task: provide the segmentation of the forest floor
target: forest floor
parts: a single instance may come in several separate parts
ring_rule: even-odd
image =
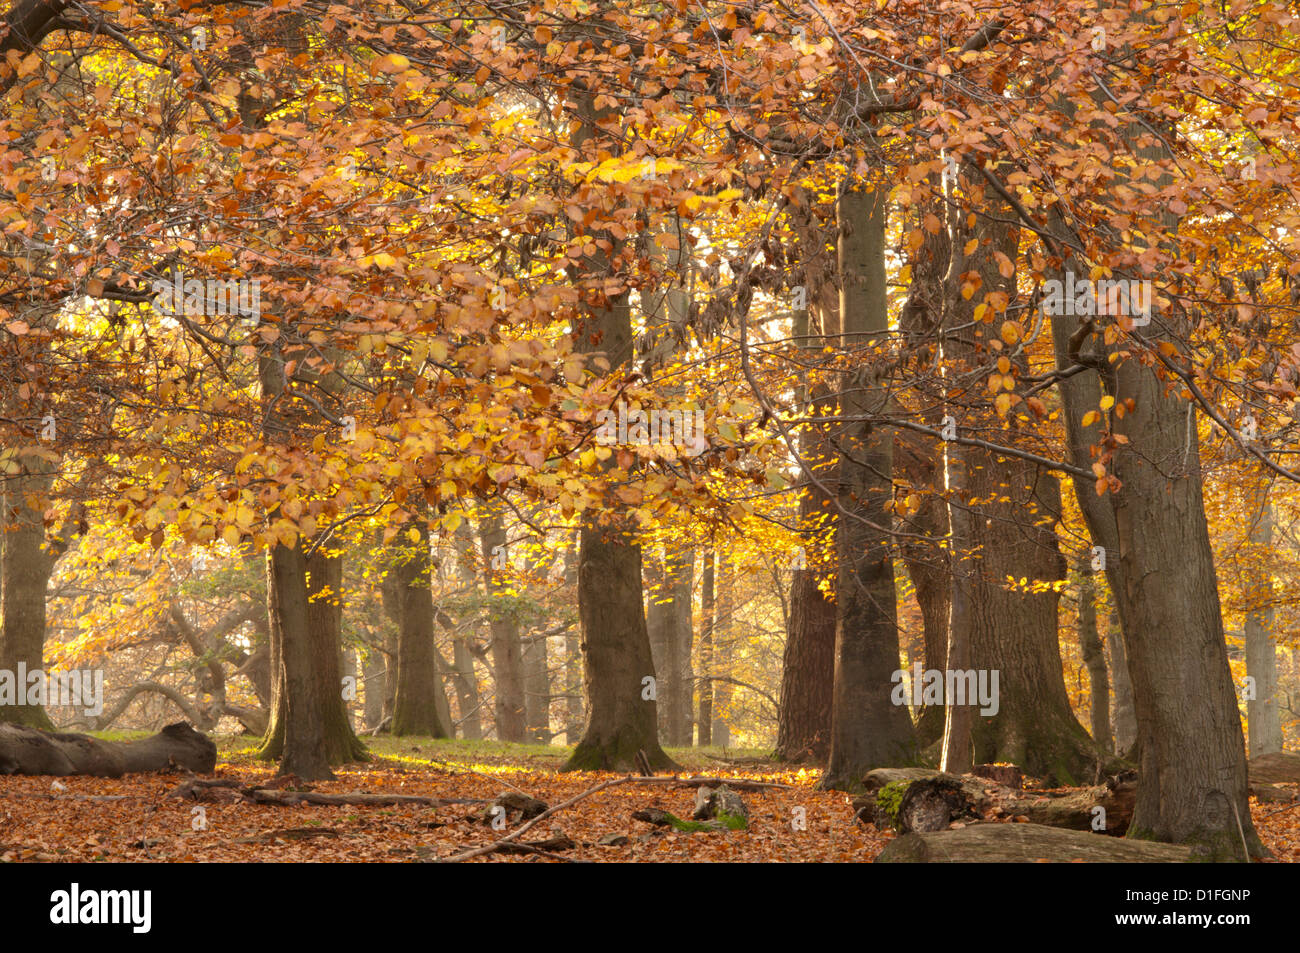
[[[118,779],[86,778],[16,777],[0,777],[0,862],[25,861],[216,861],[403,862],[445,860],[498,841],[520,825],[494,830],[483,819],[483,804],[369,806],[267,805],[232,799],[227,803],[197,803],[170,795],[183,780],[175,775],[137,775]],[[870,862],[893,835],[855,821],[850,795],[816,790],[820,772],[762,762],[754,752],[713,750],[669,749],[684,769],[680,777],[709,776],[784,786],[740,791],[751,813],[748,831],[681,833],[632,819],[634,811],[655,807],[689,819],[694,805],[694,788],[636,778],[602,789],[534,825],[519,839],[527,844],[567,835],[576,845],[547,855],[490,853],[463,859],[476,861],[725,862]],[[363,792],[490,800],[507,791],[520,791],[554,806],[622,775],[602,773],[557,773],[568,749],[535,745],[381,737],[367,740],[375,760],[336,769],[337,781],[310,784],[314,792],[336,794]],[[1258,833],[1280,862],[1300,862],[1300,805],[1259,804],[1250,800]],[[221,738],[216,776],[259,787],[273,779],[275,767],[253,759],[251,737]],[[609,835],[626,839],[608,847],[596,843]]]

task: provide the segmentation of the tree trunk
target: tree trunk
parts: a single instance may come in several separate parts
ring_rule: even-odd
[[[460,717],[459,724],[461,737],[471,740],[482,739],[481,710],[482,704],[473,657],[466,642],[467,637],[462,635],[455,638],[453,647],[456,672],[457,699]]]
[[[1081,564],[1079,568],[1079,586],[1077,628],[1082,657],[1089,673],[1090,687],[1090,716],[1093,739],[1104,752],[1113,751],[1110,722],[1110,698],[1109,681],[1104,650],[1098,626],[1097,611],[1097,596],[1095,579],[1088,564]]]
[[[965,492],[971,480],[971,470],[967,463],[966,448],[950,443],[945,449],[945,483],[948,497],[952,574],[948,639],[946,650],[946,671],[968,671],[971,663],[974,620],[974,578],[975,544],[969,492]],[[962,774],[970,771],[974,763],[972,747],[973,708],[969,705],[944,704],[945,718],[939,767],[947,773]],[[949,343],[945,340],[945,352]]]
[[[328,589],[337,594],[341,587],[341,561],[318,552],[308,559],[301,541],[293,546],[278,544],[268,553],[268,599],[274,667],[270,723],[258,756],[267,760],[279,759],[279,774],[292,774],[304,780],[333,780],[330,765],[366,759],[365,749],[353,732],[343,700],[339,661],[339,607],[334,599],[311,597]]]
[[[380,723],[383,717],[383,702],[385,691],[385,668],[382,653],[372,647],[366,654],[363,668],[364,690],[364,722],[366,730],[374,730]]]
[[[567,629],[564,636],[565,654],[565,675],[564,679],[565,705],[565,744],[576,745],[580,739],[584,723],[583,710],[583,667],[580,636],[574,628]],[[576,598],[577,584],[577,540],[570,540],[564,551],[564,580],[566,592],[573,592]]]
[[[655,676],[642,599],[642,556],[631,521],[615,510],[602,518],[589,511],[584,514],[579,543],[578,594],[584,661],[584,690],[588,719],[583,735],[564,770],[625,769],[633,766],[640,750],[651,767],[675,767],[658,742],[656,693],[642,694],[653,685]],[[633,343],[627,290],[613,296],[597,296],[575,328],[574,351],[587,355],[602,353],[612,375],[632,360]],[[610,145],[612,127],[617,126],[617,116],[610,106],[597,107],[594,95],[582,91],[576,100],[578,123],[572,138],[577,152],[594,157],[600,147]],[[584,257],[583,272],[593,278],[610,277],[621,241],[607,233],[599,237],[609,248]]]
[[[1094,781],[1099,769],[1099,751],[1071,710],[1065,685],[1058,638],[1058,591],[1052,587],[1038,592],[1009,590],[1007,579],[1052,584],[1066,576],[1053,529],[1060,510],[1059,488],[1054,477],[1022,462],[990,460],[974,472],[970,490],[981,500],[997,500],[977,508],[974,521],[980,552],[973,587],[972,665],[976,671],[1000,672],[995,712],[973,711],[973,759],[979,763],[1012,763],[1048,782],[1071,786]]]
[[[400,540],[397,561],[389,571],[392,578],[390,606],[390,615],[398,628],[397,684],[390,730],[395,735],[450,736],[450,724],[444,721],[446,704],[442,683],[436,656],[434,607],[431,580],[428,526],[418,515],[413,525],[419,537],[412,543],[403,532],[394,539]]]
[[[820,785],[826,789],[853,789],[870,768],[912,763],[916,757],[916,739],[907,706],[893,704],[894,673],[900,669],[895,584],[889,534],[892,505],[892,431],[854,419],[882,413],[888,396],[873,366],[864,365],[840,389],[840,411],[846,419],[841,429],[838,489],[841,516],[838,533],[836,600],[837,618],[829,764]],[[882,187],[870,192],[862,182],[846,181],[839,199],[839,269],[841,277],[840,319],[846,348],[872,348],[888,328],[885,265],[886,192]]]
[[[944,496],[947,463],[942,445],[912,431],[900,430],[895,438],[894,473],[920,497],[920,507],[899,520],[899,546],[922,616],[925,670],[946,670],[954,582],[952,553],[944,544],[951,531],[949,505]],[[932,215],[942,223],[947,214],[940,200],[917,206],[914,221],[924,236],[910,263],[912,279],[899,318],[908,357],[922,380],[936,360],[942,341],[947,290],[946,280],[952,257],[950,232],[946,227],[926,228],[926,220]],[[920,747],[926,748],[943,738],[947,710],[943,705],[922,703],[915,726]],[[942,391],[935,394],[920,393],[916,408],[904,408],[935,430],[943,427],[944,404]],[[936,190],[943,180],[936,174],[930,180]]]
[[[713,630],[713,660],[715,674],[727,677],[731,676],[732,659],[734,654],[733,635],[733,618],[735,603],[734,580],[734,568],[725,553],[718,553],[716,570],[717,608]],[[715,683],[712,715],[711,738],[713,745],[725,749],[732,744],[730,724],[731,702],[734,687],[730,682],[720,681]]]
[[[688,550],[684,555],[670,555],[662,562],[656,560],[650,571],[651,590],[648,594],[647,629],[655,670],[658,674],[659,718],[662,739],[669,745],[689,746],[691,742],[693,683],[689,654],[693,637],[691,615],[694,553]]]
[[[1113,608],[1110,615],[1107,641],[1115,704],[1114,722],[1115,730],[1115,751],[1126,759],[1131,760],[1130,754],[1137,739],[1136,713],[1122,631],[1117,612]]]
[[[491,512],[480,521],[480,540],[491,613],[490,623],[492,663],[495,676],[495,714],[498,740],[510,742],[524,742],[527,738],[527,725],[523,661],[518,622],[512,610],[510,588],[504,578],[506,568],[499,568],[507,557],[507,535],[499,513]]]
[[[804,539],[792,569],[775,756],[778,761],[824,763],[829,756],[835,659],[836,607],[830,595],[819,586],[825,569],[812,555],[815,542],[829,537],[838,522],[832,499],[804,473],[799,493],[799,523]],[[812,212],[808,193],[800,188],[792,213],[799,253],[803,296],[808,307],[795,310],[793,328],[795,340],[809,361],[839,334],[839,309],[834,242],[828,242],[827,230]],[[803,463],[823,485],[833,482],[834,452],[819,426],[803,431],[798,444]],[[799,388],[800,402],[810,416],[830,416],[834,413],[825,384],[808,385],[801,373]]]
[[[550,726],[550,682],[547,638],[537,637],[523,647],[522,663],[525,675],[525,701],[527,734],[530,739],[542,743],[549,743],[551,737]]]
[[[1276,651],[1273,636],[1274,615],[1272,581],[1267,553],[1272,544],[1273,530],[1273,510],[1271,504],[1265,499],[1251,528],[1250,542],[1262,550],[1255,553],[1252,565],[1263,565],[1253,595],[1257,607],[1248,613],[1245,625],[1246,674],[1253,679],[1253,698],[1247,699],[1247,717],[1250,758],[1281,751],[1283,746],[1278,698],[1279,694]]]
[[[22,470],[19,475],[5,478],[0,504],[0,601],[4,623],[0,631],[0,671],[17,672],[20,664],[29,672],[44,672],[43,651],[46,634],[46,604],[48,583],[59,556],[45,547],[44,511],[53,482],[53,468],[46,460],[30,455],[22,459]],[[42,705],[0,705],[0,721],[25,725],[51,731],[54,727]]]
[[[962,577],[970,580],[971,665],[980,678],[999,677],[992,705],[970,708],[973,761],[1014,763],[1027,773],[1069,785],[1094,778],[1099,767],[1099,751],[1073,713],[1065,686],[1058,638],[1058,584],[1067,574],[1054,528],[1061,511],[1059,483],[1032,463],[966,445],[959,451],[964,473],[962,531],[969,534],[962,559]],[[955,216],[947,297],[950,327],[965,328],[971,344],[960,349],[967,361],[987,361],[985,329],[995,330],[1016,298],[1016,280],[1000,272],[997,252],[1013,262],[1017,256],[1019,229],[1004,223],[1014,221],[1014,210],[996,198],[986,208],[989,217],[973,226],[960,212]],[[1004,439],[1013,442],[1020,425],[1018,415],[1008,407],[995,416],[992,411],[977,413],[974,425],[1011,431]],[[1005,375],[1027,376],[1028,363],[1023,351],[1003,355]],[[974,312],[981,303],[993,311],[992,322],[981,323]],[[984,293],[965,296],[961,290],[969,281]],[[971,239],[981,240],[969,254],[964,250]]]
[[[579,565],[579,606],[583,633],[584,693],[588,714],[586,730],[563,770],[626,770],[635,766],[638,751],[644,751],[651,767],[676,767],[659,745],[657,717],[657,683],[641,600],[641,547],[615,538],[607,539],[599,528],[585,526],[581,535]]]
[[[820,588],[817,571],[809,569],[793,569],[791,582],[789,624],[784,652],[777,740],[775,758],[780,761],[825,763],[830,751],[832,695],[835,667],[836,605]],[[816,507],[820,495],[806,489],[800,501],[801,512]]]
[[[482,702],[473,652],[469,648],[469,641],[476,638],[477,625],[469,631],[463,631],[464,625],[454,634],[453,657],[456,673],[456,691],[460,718],[458,722],[462,738],[476,740],[483,738],[482,719]],[[467,519],[457,527],[455,541],[457,557],[457,574],[463,590],[477,597],[480,593],[474,548],[473,532]]]
[[[1109,471],[1121,484],[1106,494],[1114,515],[1120,580],[1111,583],[1121,614],[1138,726],[1140,785],[1130,836],[1192,845],[1201,858],[1241,860],[1264,853],[1249,812],[1244,738],[1228,661],[1215,571],[1205,515],[1194,409],[1181,387],[1169,385],[1158,361],[1139,360],[1188,331],[1190,323],[1176,297],[1172,307],[1119,343],[1125,354],[1115,361],[1098,361],[1115,406],[1107,412],[1112,432],[1126,442],[1116,447]],[[1149,170],[1170,155],[1145,120],[1129,120],[1118,131],[1130,147],[1135,166]],[[1163,224],[1165,249],[1172,244],[1178,220],[1168,211],[1163,222],[1147,224],[1150,231]],[[1157,190],[1172,182],[1172,173],[1144,177]],[[1149,11],[1133,10],[1130,20],[1149,20]],[[1073,262],[1078,275],[1089,273],[1083,262]],[[1121,54],[1140,60],[1144,54],[1128,49]]]
[[[1133,621],[1127,651],[1139,732],[1141,786],[1133,826],[1137,836],[1199,845],[1212,858],[1242,858],[1242,830],[1254,856],[1262,851],[1248,811],[1244,740],[1227,656],[1216,577],[1203,504],[1198,447],[1187,401],[1161,381],[1152,369],[1131,358],[1121,362],[1116,371],[1116,402],[1134,401],[1133,409],[1112,425],[1130,441],[1117,455],[1114,470],[1123,487],[1112,495],[1125,587],[1126,620]]]
[[[829,756],[836,649],[836,602],[820,588],[821,572],[809,554],[815,539],[828,535],[837,524],[833,503],[822,489],[806,478],[799,497],[800,526],[805,528],[807,543],[791,573],[787,638],[783,653],[782,678],[776,752],[777,761],[824,763]],[[801,454],[823,484],[834,483],[833,470],[824,465],[832,453],[822,435],[814,429],[801,442]],[[819,390],[808,408],[814,417],[834,413],[824,400],[824,390]]]
[[[715,621],[715,550],[711,547],[704,552],[701,585],[702,626],[699,657],[700,676],[698,684],[697,746],[704,747],[712,744],[713,699],[714,693],[712,680],[714,647],[713,636]]]

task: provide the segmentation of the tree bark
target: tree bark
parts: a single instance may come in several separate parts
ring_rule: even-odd
[[[331,765],[368,759],[367,751],[353,731],[343,696],[340,670],[342,561],[319,550],[309,558],[301,539],[293,546],[278,544],[268,553],[268,602],[273,650],[273,699],[268,730],[258,753],[265,760],[279,759],[279,775],[292,774],[304,780],[333,780]]]
[[[893,839],[876,858],[876,863],[1024,863],[1041,862],[1144,863],[1185,863],[1192,859],[1188,848],[1174,845],[1131,842],[1116,838],[1099,837],[1095,833],[1069,830],[1028,823],[987,823],[971,825],[958,830],[909,834]]]
[[[651,767],[677,767],[658,744],[657,683],[641,602],[641,548],[592,526],[582,530],[579,565],[579,604],[583,635],[584,689],[588,719],[583,735],[563,770],[626,770],[635,766],[638,752],[644,751]]]
[[[811,556],[815,541],[828,537],[838,522],[832,499],[812,480],[803,475],[799,495],[799,523],[804,539],[796,566],[792,567],[775,758],[786,762],[825,762],[829,755],[835,659],[836,607],[832,597],[820,587],[819,561]],[[794,339],[808,361],[839,333],[839,308],[834,245],[809,205],[810,197],[802,188],[792,213],[799,251],[802,289],[808,307],[794,311]],[[821,483],[833,482],[834,454],[823,432],[814,426],[803,433],[798,444],[804,465],[816,473]],[[830,416],[834,413],[824,383],[809,384],[801,377],[799,388],[801,404],[811,416]]]
[[[662,738],[670,745],[689,746],[692,738],[693,680],[689,655],[693,638],[691,615],[694,553],[689,549],[683,554],[670,554],[662,562],[655,560],[650,573],[651,590],[648,594],[647,627],[655,669],[658,674],[659,718]]]
[[[383,703],[385,692],[385,667],[381,652],[371,647],[365,657],[363,665],[364,693],[364,722],[367,730],[374,730],[379,726],[383,718]]]
[[[869,768],[912,763],[916,757],[916,740],[908,708],[892,703],[893,674],[900,669],[893,559],[889,548],[892,504],[892,431],[854,419],[883,412],[888,396],[874,368],[863,365],[840,389],[840,411],[846,419],[841,429],[838,489],[841,516],[837,535],[836,638],[829,763],[820,785],[826,789],[855,789]],[[881,187],[869,192],[864,182],[847,180],[842,189],[837,210],[839,223],[840,319],[845,346],[873,348],[888,327],[885,266],[886,191]]]
[[[1109,620],[1107,642],[1112,676],[1115,705],[1114,723],[1115,727],[1115,751],[1128,760],[1132,760],[1131,752],[1137,740],[1136,714],[1122,630],[1117,612],[1112,608]]]
[[[215,744],[188,724],[182,722],[166,726],[161,732],[148,738],[126,742],[103,741],[83,734],[44,732],[20,725],[0,723],[0,775],[31,775],[119,777],[126,773],[170,771],[176,766],[198,773],[211,773],[215,768],[217,752]]]
[[[652,768],[675,766],[659,744],[655,696],[643,697],[643,679],[655,677],[642,600],[642,556],[631,521],[616,509],[601,516],[585,512],[579,537],[578,592],[584,662],[584,692],[588,719],[583,735],[564,770],[623,769],[633,767],[641,750]],[[584,354],[602,353],[612,374],[629,363],[634,355],[628,294],[625,289],[613,297],[590,291],[593,301],[575,329],[574,351]],[[579,120],[572,139],[577,152],[594,156],[601,144],[608,144],[617,118],[611,106],[597,107],[593,94],[584,91],[577,95],[576,112]],[[620,241],[607,232],[601,238],[610,248],[585,257],[583,272],[592,277],[610,276]]]
[[[456,686],[461,737],[468,739],[481,739],[483,735],[481,712],[482,703],[473,652],[469,649],[469,641],[476,638],[477,624],[467,632],[463,623],[454,635],[453,658],[456,671]],[[473,533],[468,521],[462,521],[456,531],[457,574],[463,589],[477,597],[480,591],[474,551]]]
[[[921,497],[919,509],[899,519],[901,532],[924,537],[919,540],[903,535],[898,542],[922,617],[925,670],[946,670],[954,584],[952,553],[943,545],[951,531],[949,505],[944,496],[946,460],[942,445],[927,437],[902,429],[895,437],[894,458],[895,475]],[[952,257],[951,235],[945,226],[930,230],[925,225],[930,214],[942,222],[947,215],[941,201],[920,205],[914,218],[924,237],[911,262],[911,282],[899,318],[908,356],[921,375],[935,362],[942,345],[947,290],[946,280]],[[917,743],[924,749],[943,738],[946,716],[945,706],[922,704],[916,720]],[[919,394],[920,406],[910,410],[932,428],[941,429],[944,412],[943,394]],[[935,174],[930,181],[937,190],[941,178]]]
[[[0,544],[0,603],[4,622],[0,630],[0,670],[16,672],[21,663],[28,672],[44,671],[43,652],[46,634],[47,589],[59,552],[47,546],[43,518],[54,477],[54,469],[50,463],[32,454],[21,459],[22,470],[18,475],[6,478],[0,500],[2,538]],[[10,722],[53,731],[53,725],[42,705],[0,705],[0,722]]]
[[[701,585],[702,626],[699,657],[700,677],[698,685],[697,745],[704,748],[712,744],[713,698],[714,692],[712,679],[714,648],[713,638],[716,605],[715,594],[715,550],[711,547],[704,552]]]
[[[1090,718],[1093,739],[1104,752],[1113,751],[1110,722],[1110,698],[1109,681],[1104,650],[1098,626],[1096,585],[1089,564],[1081,564],[1078,573],[1079,585],[1077,627],[1081,653],[1089,673],[1090,687]]]
[[[968,446],[960,447],[964,513],[953,521],[969,534],[961,550],[962,582],[969,580],[970,666],[990,679],[999,673],[995,711],[967,708],[972,722],[972,761],[983,763],[1006,762],[1018,765],[1026,773],[1071,786],[1096,777],[1101,754],[1071,710],[1065,685],[1058,637],[1058,584],[1067,574],[1055,531],[1061,509],[1059,483],[1032,463]],[[1019,229],[1006,223],[1014,221],[1014,210],[998,198],[984,205],[987,217],[973,225],[960,212],[955,216],[947,296],[950,325],[970,336],[960,351],[967,361],[984,361],[991,344],[980,337],[997,327],[1017,297],[1015,276],[1001,273],[997,252],[1012,262],[1017,258]],[[975,410],[975,425],[1015,431],[1022,425],[1011,406],[995,417],[992,411]],[[1029,363],[1022,350],[1003,355],[1005,375],[1027,376]],[[993,310],[992,322],[980,322],[975,314],[980,303]],[[983,291],[966,297],[961,291],[968,282]],[[970,239],[980,240],[968,255],[965,250]]]
[[[524,645],[522,659],[525,676],[524,682],[527,736],[532,740],[541,743],[549,743],[551,737],[550,726],[550,693],[549,656],[547,638],[538,637]]]
[[[1253,556],[1252,564],[1261,566],[1252,595],[1258,606],[1248,613],[1245,625],[1245,647],[1247,675],[1253,679],[1253,698],[1247,699],[1247,721],[1250,759],[1281,751],[1283,744],[1278,698],[1279,693],[1276,651],[1273,635],[1274,615],[1272,581],[1267,553],[1272,544],[1273,530],[1273,508],[1265,497],[1251,528],[1250,542],[1259,548]]]
[[[431,580],[428,526],[418,515],[413,524],[419,538],[412,542],[405,533],[400,534],[396,564],[389,571],[392,578],[389,603],[390,615],[398,628],[397,684],[390,731],[395,735],[422,735],[434,737],[450,737],[450,724],[445,713],[447,706],[436,656],[434,607]]]
[[[495,676],[495,715],[498,740],[523,743],[527,738],[527,725],[523,657],[518,624],[510,603],[514,597],[504,578],[505,568],[496,568],[506,556],[507,535],[499,514],[491,511],[480,522],[481,549],[489,599],[492,664]]]
[[[715,570],[717,595],[716,612],[713,630],[713,659],[715,675],[730,676],[732,672],[735,595],[735,577],[734,568],[726,554],[719,551]],[[730,718],[733,687],[729,681],[714,682],[711,736],[713,745],[725,749],[732,745]]]

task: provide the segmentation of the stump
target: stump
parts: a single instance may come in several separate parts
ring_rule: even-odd
[[[749,814],[747,806],[741,797],[724,784],[714,789],[701,786],[696,791],[693,819],[703,821],[718,820],[731,830],[747,828]]]
[[[1012,789],[1021,789],[1023,785],[1023,777],[1020,768],[1015,765],[993,764],[980,764],[973,767],[972,772],[975,776],[985,778]]]
[[[485,807],[480,816],[480,820],[484,823],[490,824],[498,817],[504,817],[506,823],[513,825],[534,818],[548,809],[547,803],[519,792],[509,791],[502,793]]]
[[[877,857],[875,863],[997,863],[1038,862],[1165,863],[1191,862],[1191,849],[1186,846],[1123,839],[1029,823],[979,823],[955,830],[929,833],[911,833],[892,840]]]

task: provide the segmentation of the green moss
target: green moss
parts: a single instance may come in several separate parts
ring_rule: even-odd
[[[663,812],[666,819],[673,829],[684,832],[720,831],[725,830],[743,830],[747,828],[747,820],[742,816],[720,811],[714,820],[704,821],[686,820],[668,812]]]
[[[730,813],[725,811],[719,810],[716,815],[716,820],[718,821],[728,829],[734,831],[747,829],[747,820],[743,815]]]
[[[913,781],[909,780],[898,780],[890,783],[881,788],[876,797],[876,802],[886,813],[890,821],[897,827],[897,819],[903,797]]]

